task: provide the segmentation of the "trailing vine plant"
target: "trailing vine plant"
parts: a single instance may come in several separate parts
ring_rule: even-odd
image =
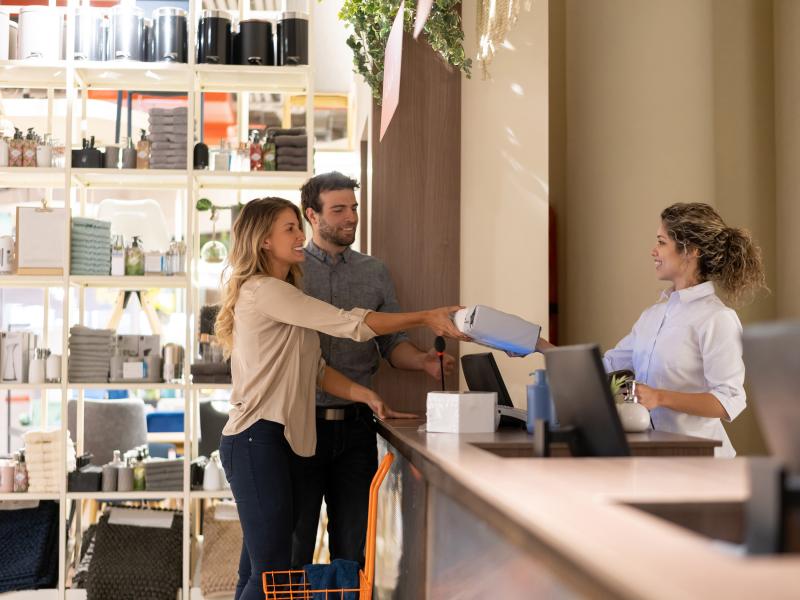
[[[380,101],[382,92],[384,68],[384,52],[394,19],[401,2],[400,0],[345,0],[339,14],[339,19],[350,24],[354,31],[347,41],[354,54],[354,67],[356,72],[362,75],[372,90],[373,96]],[[471,76],[471,59],[467,58],[463,46],[463,34],[458,6],[461,0],[434,0],[429,17],[422,31],[428,43],[447,63],[465,73],[467,77]],[[406,0],[403,20],[405,32],[413,31],[416,8],[416,0]]]

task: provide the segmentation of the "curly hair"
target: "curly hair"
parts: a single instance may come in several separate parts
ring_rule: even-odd
[[[670,237],[676,242],[679,251],[685,253],[692,249],[697,249],[699,274],[702,281],[714,281],[732,305],[739,305],[752,300],[756,293],[762,290],[768,291],[766,283],[760,248],[754,242],[748,230],[728,227],[712,206],[702,203],[675,203],[661,212],[661,219]]]
[[[252,276],[272,276],[267,254],[261,247],[264,240],[268,237],[279,214],[288,209],[293,210],[300,224],[302,222],[299,208],[290,201],[276,197],[267,197],[252,200],[245,205],[233,224],[231,248],[228,258],[228,264],[223,273],[223,299],[214,325],[215,335],[229,357],[233,344],[234,309],[242,286]],[[302,269],[297,265],[293,265],[286,280],[297,287],[301,287]]]

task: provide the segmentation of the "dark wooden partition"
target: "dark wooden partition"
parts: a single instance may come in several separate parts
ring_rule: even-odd
[[[460,279],[460,117],[461,95],[460,74],[450,68],[422,41],[416,41],[407,33],[404,40],[400,105],[383,140],[379,143],[380,107],[375,104],[372,146],[372,254],[386,263],[394,280],[403,310],[415,310],[443,305],[458,304]],[[395,408],[422,413],[425,409],[426,392],[437,387],[437,382],[424,374],[396,371],[384,365],[376,381],[376,390]],[[418,330],[409,333],[416,344],[422,348],[433,347],[433,336],[430,332]],[[458,378],[456,374],[447,381],[447,389],[458,389]],[[459,344],[448,340],[448,352],[457,356]]]

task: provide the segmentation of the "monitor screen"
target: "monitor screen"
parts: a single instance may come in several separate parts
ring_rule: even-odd
[[[749,395],[764,430],[766,443],[771,453],[783,463],[790,472],[800,475],[800,394],[800,321],[763,324],[745,328],[743,335],[743,356],[749,388]]]
[[[575,427],[582,455],[599,457],[630,456],[630,450],[611,392],[598,347],[594,345],[579,345],[556,348],[545,352],[547,372],[554,403],[561,427]]]
[[[491,353],[481,353],[477,354],[465,355],[461,357],[462,368],[469,391],[496,392],[499,406],[513,406],[510,396],[505,385],[494,357]]]

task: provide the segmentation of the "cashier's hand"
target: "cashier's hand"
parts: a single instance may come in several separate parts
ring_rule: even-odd
[[[432,377],[437,380],[441,380],[441,370],[438,355],[435,349],[431,348],[425,355],[423,361],[423,370]],[[454,372],[456,362],[454,357],[445,353],[443,356],[443,364],[446,377]]]
[[[389,419],[414,419],[419,418],[419,416],[411,413],[407,413],[396,411],[387,406],[376,393],[372,392],[367,399],[366,403],[377,417],[382,420]]]
[[[443,336],[462,341],[472,341],[469,337],[460,332],[453,322],[452,315],[459,310],[466,307],[460,306],[447,306],[425,311],[424,321],[426,326],[433,331],[436,336]]]
[[[661,390],[642,384],[637,383],[636,388],[636,396],[639,402],[649,410],[653,409],[660,405]]]

